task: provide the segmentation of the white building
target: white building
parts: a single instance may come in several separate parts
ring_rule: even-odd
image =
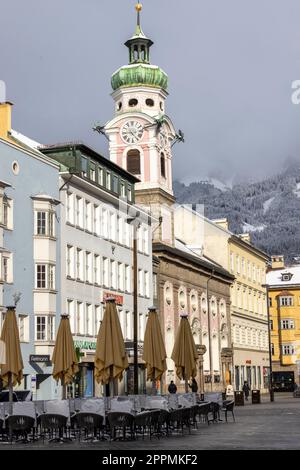
[[[92,396],[96,392],[93,378],[94,358],[96,339],[103,314],[105,297],[113,295],[117,298],[121,325],[129,356],[133,354],[133,223],[132,218],[139,210],[138,245],[138,339],[141,344],[143,340],[148,308],[153,304],[152,287],[152,239],[148,215],[134,206],[134,185],[137,180],[134,176],[103,157],[84,144],[67,144],[45,147],[41,150],[53,159],[61,162],[60,183],[61,217],[60,221],[62,262],[61,267],[61,311],[70,315],[71,328],[74,335],[75,345],[81,355],[81,378],[75,393],[84,396]],[[126,379],[120,387],[120,393],[130,391],[130,380],[132,372],[131,367],[126,374]],[[144,367],[140,359],[139,380],[141,391],[145,388]],[[97,395],[103,390],[96,390]]]

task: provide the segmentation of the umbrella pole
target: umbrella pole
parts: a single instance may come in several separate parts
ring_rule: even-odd
[[[110,377],[109,382],[110,396],[114,397],[114,385],[113,372],[113,368],[111,365],[110,370]]]
[[[9,398],[9,412],[11,416],[12,414],[13,394],[13,389],[12,376],[12,372],[8,372],[8,380]]]
[[[153,371],[152,378],[152,395],[156,395],[156,385],[155,374]]]
[[[188,385],[188,381],[186,377],[185,370],[184,371],[185,386],[185,393],[188,393],[189,391]]]
[[[64,378],[63,376],[61,380],[62,388],[62,399],[65,400],[66,398],[66,387]]]

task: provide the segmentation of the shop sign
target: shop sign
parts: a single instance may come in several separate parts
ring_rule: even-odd
[[[37,363],[40,362],[49,362],[50,360],[50,355],[30,355],[29,358],[29,362]]]
[[[74,340],[74,344],[75,348],[79,348],[81,350],[96,350],[96,342],[81,340]]]
[[[123,296],[114,294],[115,293],[108,292],[104,292],[103,295],[103,302],[105,302],[107,298],[112,298],[112,296],[115,300],[117,305],[123,305],[124,301],[124,300]]]
[[[251,364],[253,362],[250,360],[246,360],[246,364]]]

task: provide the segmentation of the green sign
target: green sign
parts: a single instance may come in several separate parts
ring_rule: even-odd
[[[74,343],[75,348],[78,348],[84,350],[96,350],[96,342],[87,341],[83,340],[75,340]]]

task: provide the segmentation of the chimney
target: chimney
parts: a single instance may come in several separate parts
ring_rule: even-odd
[[[239,237],[245,242],[250,244],[251,242],[251,238],[250,233],[242,233],[244,234],[240,234]]]
[[[283,269],[285,267],[284,260],[284,256],[282,255],[271,256],[272,269]]]
[[[0,138],[7,140],[9,137],[9,133],[11,130],[11,112],[13,104],[13,103],[6,101],[8,102],[4,102],[0,103]]]

